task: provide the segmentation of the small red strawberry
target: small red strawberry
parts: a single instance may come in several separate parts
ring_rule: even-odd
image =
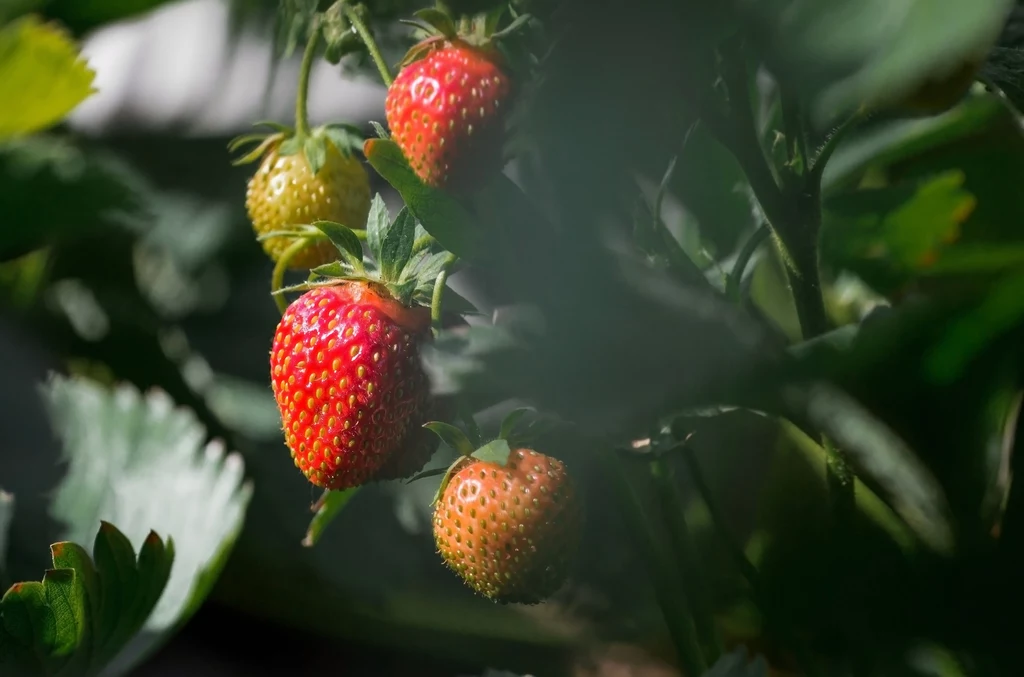
[[[435,503],[434,534],[437,547],[445,563],[479,594],[501,603],[537,603],[554,594],[565,582],[580,539],[582,511],[570,477],[561,461],[528,448],[510,448],[506,440],[499,439],[456,461],[448,471]],[[465,447],[468,442],[456,444]]]
[[[337,247],[341,260],[313,270],[313,281],[297,286],[306,292],[287,307],[274,336],[270,358],[272,389],[281,414],[285,440],[297,467],[315,485],[336,491],[373,481],[405,477],[422,468],[438,445],[421,426],[439,414],[439,406],[431,395],[427,378],[420,364],[420,346],[431,338],[429,301],[439,271],[450,262],[449,254],[423,246],[414,253],[414,242],[423,230],[405,208],[392,223],[379,194],[372,202],[367,228],[367,241],[376,263],[364,261],[359,240],[347,228],[327,222],[319,225]]]
[[[387,121],[393,137],[419,178],[426,184],[436,188],[461,188],[471,186],[481,177],[495,174],[501,169],[506,113],[510,105],[511,82],[500,64],[500,55],[459,41],[453,41],[429,52],[427,56],[404,67],[389,89],[385,105]]]
[[[495,31],[502,14],[480,15],[461,24],[472,29],[458,31],[451,17],[435,8],[415,13],[428,36],[410,49],[402,63],[402,68],[388,90],[385,105],[386,118],[394,140],[419,178],[429,186],[454,192],[471,191],[502,170],[507,121],[516,91],[508,52],[499,50],[499,43],[523,27],[527,17],[520,17],[501,30]]]

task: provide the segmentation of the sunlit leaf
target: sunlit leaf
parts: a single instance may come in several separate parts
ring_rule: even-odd
[[[43,24],[36,16],[27,16],[0,29],[0,101],[6,102],[0,109],[0,141],[13,136],[30,133],[46,128],[62,119],[83,100],[95,91],[92,86],[94,73],[79,55],[76,47],[65,33],[55,26]]]

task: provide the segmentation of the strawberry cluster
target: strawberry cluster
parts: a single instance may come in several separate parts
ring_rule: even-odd
[[[579,535],[580,508],[564,464],[525,446],[511,447],[506,434],[483,446],[444,421],[451,417],[451,404],[433,396],[419,354],[440,324],[439,302],[448,268],[455,262],[404,207],[393,220],[379,194],[371,200],[368,175],[356,155],[364,142],[358,130],[346,124],[310,128],[305,119],[305,94],[313,51],[322,28],[315,17],[300,82],[295,129],[271,122],[272,132],[242,136],[231,145],[258,142],[238,163],[261,161],[247,188],[246,205],[255,233],[276,266],[272,286],[282,312],[270,349],[270,384],[280,412],[284,440],[295,465],[314,486],[339,491],[372,482],[408,478],[422,469],[439,446],[435,431],[461,454],[445,473],[435,500],[434,534],[441,558],[477,592],[499,602],[535,603],[554,593],[565,580]],[[434,9],[417,12],[418,25],[428,34],[409,51],[386,95],[386,116],[391,136],[416,176],[428,188],[463,197],[501,171],[508,114],[515,90],[498,42],[496,13],[456,24],[447,14]],[[287,268],[310,270],[307,281],[281,290],[281,280]],[[346,9],[324,13],[330,58],[332,36],[350,33],[331,26]],[[289,306],[282,301],[286,292],[303,292]]]

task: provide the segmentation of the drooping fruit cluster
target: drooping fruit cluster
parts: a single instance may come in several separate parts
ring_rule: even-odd
[[[341,259],[313,272],[313,280],[293,288],[305,292],[285,309],[272,342],[270,360],[272,389],[281,415],[284,437],[295,464],[314,485],[334,490],[357,486],[370,481],[407,477],[424,466],[437,446],[437,441],[422,424],[446,413],[430,393],[428,380],[420,364],[420,347],[431,338],[429,308],[424,305],[431,297],[438,273],[451,260],[448,254],[429,244],[413,252],[414,241],[422,229],[405,208],[392,223],[379,195],[372,201],[366,234],[373,260],[365,262],[360,242],[352,232],[340,224],[325,222],[319,226],[335,247]]]
[[[370,187],[366,172],[353,154],[340,152],[331,141],[325,143],[325,161],[315,175],[304,153],[280,154],[279,142],[269,145],[258,169],[247,184],[246,207],[256,236],[266,236],[272,233],[290,230],[295,226],[321,220],[338,222],[353,228],[360,228],[365,224],[370,204]],[[296,254],[290,261],[290,268],[312,268],[336,259],[336,250],[328,240],[320,240]],[[277,262],[296,237],[283,235],[262,240],[262,246],[271,259]]]
[[[419,344],[428,336],[429,312],[426,308],[409,309],[383,295],[366,282],[344,282],[339,285],[313,289],[292,303],[282,318],[274,338],[271,358],[272,388],[281,413],[286,440],[296,465],[314,485],[330,489],[341,489],[366,483],[405,446],[414,457],[422,457],[423,438],[421,426],[430,410],[429,385],[419,363]]]
[[[502,67],[500,53],[493,49],[477,47],[454,38],[429,49],[424,57],[405,66],[388,90],[385,107],[387,121],[393,137],[417,175],[426,184],[439,189],[467,190],[477,185],[479,180],[500,171],[507,112],[513,85]]]
[[[506,440],[498,440],[456,461],[448,471],[435,502],[433,528],[436,546],[445,563],[479,594],[497,602],[532,604],[540,602],[554,594],[565,582],[580,540],[582,511],[570,477],[561,461],[529,448],[510,448]]]

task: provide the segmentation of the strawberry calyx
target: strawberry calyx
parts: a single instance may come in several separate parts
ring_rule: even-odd
[[[327,238],[334,244],[340,255],[338,260],[313,268],[306,282],[276,290],[274,294],[309,290],[317,287],[337,285],[342,282],[366,282],[365,287],[385,301],[397,304],[396,308],[430,307],[439,275],[454,263],[455,257],[440,246],[417,221],[407,207],[403,207],[392,221],[382,197],[377,193],[372,200],[365,228],[365,241],[370,256],[364,256],[362,239],[348,225],[327,221],[317,221],[311,224],[300,224],[287,234],[316,238]],[[468,312],[467,303],[448,289],[445,304],[458,312]]]
[[[482,444],[480,439],[473,440],[460,428],[451,424],[439,421],[430,421],[423,426],[435,433],[443,442],[460,454],[447,468],[424,471],[413,476],[407,482],[442,475],[441,481],[435,493],[430,505],[434,506],[443,494],[452,476],[468,462],[478,461],[491,463],[506,467],[513,448],[522,447],[531,439],[537,436],[544,427],[541,419],[533,421],[526,431],[516,431],[517,427],[525,415],[535,410],[528,407],[521,407],[513,410],[504,418],[496,438]],[[471,426],[475,431],[475,423]]]
[[[447,11],[437,7],[420,9],[413,14],[414,20],[399,20],[424,32],[424,37],[410,48],[398,65],[399,69],[428,55],[431,51],[448,46],[460,44],[471,46],[486,52],[494,59],[504,52],[504,41],[524,30],[532,18],[530,14],[516,14],[514,9],[502,4],[489,11],[476,14],[461,16],[457,22]],[[512,13],[512,21],[502,27],[506,9]]]

